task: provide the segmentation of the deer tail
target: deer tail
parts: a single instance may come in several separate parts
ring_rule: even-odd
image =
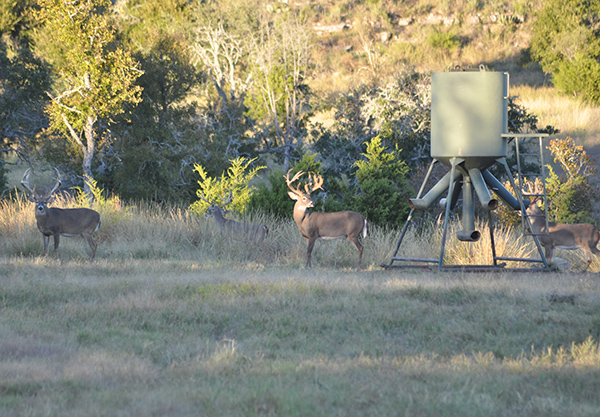
[[[365,218],[362,232],[363,238],[366,238],[368,234],[368,223],[366,218]]]

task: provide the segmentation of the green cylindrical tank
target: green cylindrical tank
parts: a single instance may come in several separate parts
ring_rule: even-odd
[[[480,71],[458,71],[450,72],[432,73],[431,132],[431,156],[450,167],[450,159],[455,157],[464,159],[464,166],[468,169],[475,168],[484,169],[494,164],[497,158],[505,157],[507,152],[505,139],[501,135],[507,132],[508,84],[508,73]]]

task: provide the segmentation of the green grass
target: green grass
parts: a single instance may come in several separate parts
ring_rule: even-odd
[[[32,205],[22,200],[4,203],[0,217],[0,415],[5,416],[224,416],[381,416],[398,415],[439,416],[595,416],[600,414],[600,284],[595,273],[578,273],[577,254],[569,252],[574,269],[559,273],[470,273],[381,269],[378,264],[387,261],[399,235],[397,231],[374,227],[364,246],[363,271],[355,272],[356,250],[346,241],[320,242],[314,250],[314,269],[303,269],[306,244],[292,221],[279,222],[260,216],[255,219],[268,223],[271,233],[262,248],[222,236],[211,220],[189,215],[185,210],[147,205],[105,207],[96,261],[88,264],[83,239],[62,239],[60,259],[42,257],[41,235],[35,228]],[[432,257],[439,248],[440,231],[424,231],[421,235],[411,230],[401,251]],[[477,246],[460,247],[453,236],[457,226],[451,226],[448,260],[485,262],[486,238]],[[499,247],[528,252],[527,244],[512,230],[498,232]],[[56,204],[75,204],[65,198]],[[597,260],[589,270],[598,271]]]

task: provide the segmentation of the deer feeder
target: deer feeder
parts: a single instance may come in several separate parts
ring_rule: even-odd
[[[488,212],[490,219],[489,223],[494,261],[494,266],[499,266],[497,260],[518,260],[514,258],[496,257],[494,243],[491,214],[498,206],[498,198],[514,209],[524,211],[529,202],[523,199],[520,192],[515,191],[516,197],[488,170],[496,163],[502,164],[512,183],[513,189],[517,190],[506,160],[509,138],[534,136],[530,134],[508,134],[508,123],[509,74],[504,72],[489,72],[480,67],[479,71],[458,71],[433,73],[431,88],[431,164],[416,198],[410,199],[411,211],[391,261],[386,267],[391,267],[394,260],[405,260],[435,263],[442,269],[449,215],[462,194],[462,230],[456,233],[459,240],[467,242],[476,242],[482,235],[475,227],[475,196]],[[397,253],[414,211],[423,211],[438,203],[445,211],[443,236],[439,260],[406,258],[396,258]],[[437,161],[451,169],[423,195],[425,187]],[[518,140],[514,141],[518,150]]]
[[[501,158],[507,157],[507,145],[503,135],[507,133],[508,81],[508,74],[500,72],[471,71],[432,73],[431,132],[431,157],[452,169],[423,197],[409,200],[411,208],[417,210],[425,210],[440,200],[441,196],[449,190],[449,197],[441,200],[440,204],[444,207],[448,204],[453,209],[462,191],[463,221],[463,228],[456,237],[463,241],[477,241],[481,235],[474,227],[474,191],[483,207],[489,210],[495,210],[499,202],[490,194],[490,188],[501,199],[515,209],[520,209],[519,201],[487,170]]]

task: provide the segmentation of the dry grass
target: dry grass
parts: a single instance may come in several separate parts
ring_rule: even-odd
[[[600,386],[600,283],[592,273],[476,274],[384,270],[378,265],[387,262],[399,236],[397,231],[373,226],[365,244],[362,272],[355,272],[356,249],[346,240],[320,242],[314,250],[314,269],[304,270],[306,244],[292,220],[280,222],[258,215],[239,220],[267,223],[271,234],[261,247],[221,235],[213,221],[178,208],[143,204],[127,207],[112,199],[100,207],[103,218],[96,261],[87,263],[83,239],[61,240],[61,260],[42,257],[42,238],[36,229],[32,205],[22,198],[3,203],[0,220],[0,414],[4,416],[145,416],[149,415],[194,416],[246,415],[255,416],[395,415],[399,411],[422,416],[591,416],[600,413],[600,402],[596,394]],[[415,228],[401,250],[420,256],[439,250],[440,229]],[[459,250],[453,236],[458,225],[452,224],[447,245],[449,261],[483,262],[487,240]],[[529,248],[515,232],[505,228],[497,233],[497,247],[527,252]],[[75,205],[77,201],[64,197],[58,205]]]
[[[267,416],[394,415],[401,413],[424,416],[592,416],[600,413],[600,353],[597,341],[600,337],[600,284],[593,274],[472,274],[373,270],[359,273],[337,269],[316,268],[310,272],[294,266],[228,267],[201,264],[191,260],[101,259],[92,264],[75,260],[62,263],[44,258],[3,258],[0,263],[0,413],[4,416],[68,416],[161,415],[178,416],[263,415]],[[552,301],[555,293],[566,297],[567,302]]]
[[[540,126],[552,125],[560,130],[559,137],[571,136],[586,147],[597,147],[600,141],[600,107],[587,105],[574,98],[559,95],[553,87],[539,87],[519,86],[511,88],[511,95],[518,95],[518,100],[529,112],[538,116]]]

